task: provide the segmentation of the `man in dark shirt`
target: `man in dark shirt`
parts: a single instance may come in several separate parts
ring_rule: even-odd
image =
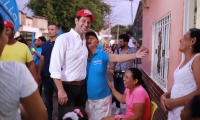
[[[59,32],[59,29],[57,25],[55,24],[49,24],[48,29],[49,39],[50,37],[49,41],[45,42],[42,46],[42,54],[44,57],[44,61],[40,61],[39,65],[38,66],[38,73],[41,73],[41,76],[44,89],[45,106],[46,106],[48,114],[48,120],[52,120],[53,103],[53,93],[55,89],[57,92],[57,89],[53,80],[50,76],[49,67],[51,55],[52,50],[54,46],[55,41],[57,37],[57,33]]]

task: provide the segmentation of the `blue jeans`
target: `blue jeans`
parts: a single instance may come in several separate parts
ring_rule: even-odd
[[[118,77],[117,79],[114,75],[113,79],[114,83],[115,90],[116,89],[119,93],[124,94],[124,90],[125,90],[124,84],[123,77]],[[116,103],[116,107],[119,108],[120,108],[120,103],[114,96],[112,102],[112,103],[115,102]]]
[[[52,120],[53,105],[53,93],[55,89],[57,94],[57,88],[52,78],[43,78],[42,81],[44,82],[42,82],[44,89],[44,99],[46,100],[44,100],[46,108],[47,108],[48,116],[48,120]]]

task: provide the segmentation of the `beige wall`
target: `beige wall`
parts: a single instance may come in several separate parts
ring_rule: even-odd
[[[33,27],[32,23],[33,21],[33,19],[28,17],[26,17],[26,22],[25,26]]]
[[[48,21],[44,18],[37,17],[33,17],[33,27],[39,28],[42,29],[47,29],[48,27]]]
[[[196,28],[200,28],[200,0],[197,0],[197,12],[196,19],[197,17],[196,22]]]
[[[47,37],[46,35],[48,32],[48,20],[46,18],[37,16],[31,17],[26,16],[26,14],[21,11],[19,11],[20,23],[21,26],[19,28],[17,33],[16,31],[15,37],[19,36],[20,34],[20,32],[34,32],[35,34],[35,38],[38,38],[40,36],[45,35],[45,37]]]

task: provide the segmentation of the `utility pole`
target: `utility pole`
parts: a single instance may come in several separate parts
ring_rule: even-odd
[[[108,44],[110,47],[110,42],[111,40],[110,41],[111,37],[110,39],[111,29],[110,16],[109,14],[108,23]]]
[[[131,25],[133,22],[133,0],[129,0],[131,1]]]
[[[118,41],[119,37],[119,25],[118,23],[117,35],[117,45],[118,43],[119,39]]]

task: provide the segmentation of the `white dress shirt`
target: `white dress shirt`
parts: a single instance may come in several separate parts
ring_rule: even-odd
[[[86,66],[87,62],[88,52],[86,45],[86,40],[81,40],[81,38],[79,34],[75,31],[72,29],[68,32],[59,36],[56,40],[55,43],[54,47],[52,51],[50,65],[49,70],[51,74],[51,77],[54,78],[60,79],[63,81],[69,81],[67,82],[73,81],[77,81],[84,80],[86,76]],[[62,68],[63,70],[60,69]]]
[[[132,36],[129,40],[128,45],[130,47],[136,47],[133,43],[134,38]]]

